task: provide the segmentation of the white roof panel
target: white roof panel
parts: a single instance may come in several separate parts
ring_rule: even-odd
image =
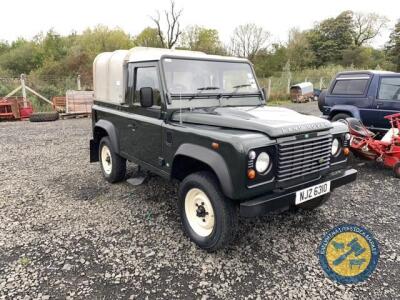
[[[159,48],[141,47],[135,47],[130,50],[126,58],[127,62],[132,62],[151,61],[160,60],[162,56],[171,56],[193,58],[203,58],[221,60],[234,60],[247,62],[249,60],[241,58],[224,56],[213,55],[209,55],[203,52],[197,51],[180,50],[172,49]]]

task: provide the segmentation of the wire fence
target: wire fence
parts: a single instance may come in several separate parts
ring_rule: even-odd
[[[320,90],[328,88],[330,81],[334,78],[320,77],[311,77],[313,78],[308,77],[290,78],[291,77],[286,78],[278,77],[271,77],[267,78],[260,78],[259,82],[261,86],[266,88],[269,96],[269,99],[274,100],[282,100],[289,99],[290,91],[290,86],[303,82],[312,82],[314,89]]]
[[[289,99],[290,91],[290,86],[303,82],[312,82],[314,89],[320,90],[328,88],[331,82],[334,78],[337,73],[343,71],[354,70],[354,67],[352,66],[345,68],[338,66],[333,65],[314,69],[307,69],[299,71],[293,71],[287,70],[277,73],[273,76],[268,78],[259,78],[259,82],[261,86],[267,88],[268,93],[270,99],[275,100],[280,100]]]
[[[80,76],[63,76],[65,77],[40,75],[40,76],[29,75],[25,77],[25,84],[29,87],[50,100],[55,96],[65,96],[68,90],[92,90],[92,78],[88,78]],[[0,98],[6,96],[16,88],[21,85],[21,77],[0,77]],[[33,94],[28,94],[27,97],[36,111],[47,111],[52,109],[50,105],[43,101]],[[19,95],[20,91],[16,94]]]
[[[313,69],[308,69],[300,71],[295,71],[285,70],[267,78],[259,78],[259,82],[261,86],[266,88],[270,99],[273,100],[284,100],[289,99],[290,91],[290,86],[303,82],[311,82],[315,89],[321,90],[327,88],[334,77],[338,72],[346,70],[352,70],[352,67],[344,69],[342,66],[328,66],[323,68]],[[55,96],[65,96],[68,90],[93,90],[93,85],[91,76],[64,76],[64,77],[48,75],[29,75],[24,77],[26,85],[50,100]],[[0,77],[0,98],[5,96],[19,86],[21,82],[19,77]],[[40,110],[48,110],[52,108],[49,105],[30,93],[28,97],[35,109]]]

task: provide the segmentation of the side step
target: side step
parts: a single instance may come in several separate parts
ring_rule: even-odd
[[[136,177],[132,177],[126,180],[126,182],[134,186],[138,186],[144,183],[145,181],[148,177],[146,176],[134,176]]]
[[[146,172],[141,171],[140,167],[138,167],[138,169],[136,173],[130,178],[126,180],[126,182],[134,186],[138,186],[144,183],[150,177],[148,173]]]

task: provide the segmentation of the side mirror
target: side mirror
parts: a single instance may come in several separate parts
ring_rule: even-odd
[[[141,106],[147,108],[153,106],[153,89],[150,87],[144,87],[140,89],[140,102]]]
[[[267,102],[269,100],[268,97],[267,89],[264,87],[263,86],[262,91],[265,102]]]

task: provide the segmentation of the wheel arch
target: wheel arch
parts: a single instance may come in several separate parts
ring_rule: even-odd
[[[115,127],[110,121],[104,120],[99,120],[99,121],[95,123],[93,130],[93,138],[96,144],[99,145],[101,138],[105,136],[108,136],[110,140],[112,149],[115,153],[119,153],[119,150],[117,132]]]
[[[340,113],[344,113],[349,115],[358,119],[360,119],[360,115],[359,110],[357,107],[350,105],[336,105],[332,107],[330,112],[329,117],[330,120],[336,115]]]
[[[201,146],[190,144],[184,144],[180,146],[175,154],[171,170],[171,178],[174,179],[182,180],[188,175],[194,172],[206,170],[213,172],[217,178],[220,186],[225,196],[232,199],[233,193],[233,186],[230,173],[226,163],[222,156],[216,152]]]

